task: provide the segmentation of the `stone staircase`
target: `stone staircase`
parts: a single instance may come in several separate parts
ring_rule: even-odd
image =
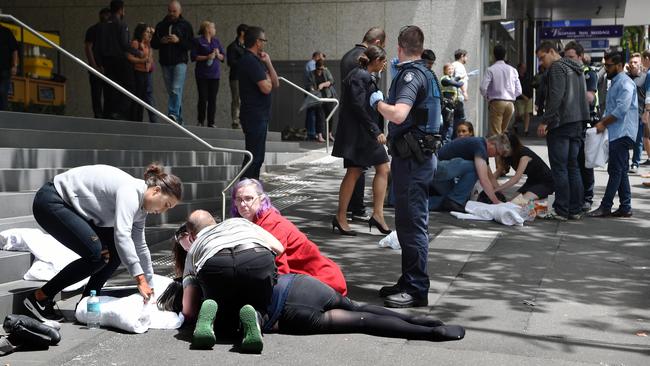
[[[141,177],[147,164],[157,161],[182,180],[184,199],[178,206],[162,215],[150,215],[147,219],[147,241],[154,251],[170,238],[179,222],[183,221],[192,210],[204,209],[220,215],[222,190],[239,171],[243,158],[242,154],[209,151],[201,144],[186,136],[175,127],[164,123],[127,122],[73,117],[4,112],[0,112],[0,220],[0,231],[12,228],[38,228],[31,211],[34,194],[46,182],[67,169],[81,165],[102,164],[114,165],[136,177]],[[21,280],[33,260],[30,253],[0,251],[0,320],[8,313],[21,313],[24,294],[43,283]],[[281,141],[279,132],[268,132],[264,171],[270,171],[304,156],[306,152],[299,144]],[[243,133],[239,130],[197,127],[191,126],[189,130],[216,147],[244,149]]]

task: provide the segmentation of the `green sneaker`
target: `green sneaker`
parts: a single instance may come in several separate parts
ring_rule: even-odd
[[[250,305],[244,305],[240,311],[240,318],[243,328],[243,337],[241,345],[241,351],[244,353],[261,353],[263,348],[263,343],[260,325],[258,319],[256,310]]]
[[[191,347],[195,349],[210,349],[216,344],[216,338],[213,327],[218,307],[216,301],[209,299],[203,302],[199,313],[192,339]]]

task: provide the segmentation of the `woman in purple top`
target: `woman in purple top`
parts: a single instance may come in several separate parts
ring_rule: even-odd
[[[207,105],[207,119],[208,127],[214,127],[216,108],[216,100],[219,87],[220,73],[220,62],[225,61],[225,52],[219,40],[215,37],[216,33],[215,24],[209,21],[202,21],[199,31],[199,37],[195,38],[191,54],[192,61],[196,61],[195,74],[199,96],[197,106],[198,111],[197,115],[198,121],[198,125],[203,126],[206,118],[206,103]]]

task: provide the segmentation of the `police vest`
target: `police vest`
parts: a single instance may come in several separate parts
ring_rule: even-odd
[[[389,95],[389,103],[394,104],[396,96],[396,87],[399,81],[406,77],[408,72],[419,73],[424,76],[426,87],[426,92],[422,98],[420,92],[406,119],[403,123],[398,125],[393,123],[389,123],[389,133],[391,140],[398,137],[409,131],[416,131],[419,135],[426,134],[438,134],[441,123],[441,95],[440,88],[436,76],[419,61],[414,61],[403,65],[399,70],[390,88]]]
[[[448,75],[445,75],[441,77],[441,91],[444,97],[453,100],[451,101],[456,101],[458,98],[458,89],[457,87],[450,84],[446,86],[442,82],[445,80],[449,81],[453,81],[452,77]]]
[[[592,113],[596,113],[598,112],[599,102],[599,96],[598,89],[596,89],[594,99],[594,101],[589,105],[591,114]],[[583,65],[583,73],[586,80],[589,76],[589,73],[592,69],[587,65]]]

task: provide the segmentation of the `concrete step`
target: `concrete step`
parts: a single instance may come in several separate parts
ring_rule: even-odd
[[[33,217],[31,213],[29,215],[12,217],[4,218],[0,218],[0,232],[6,230],[16,228],[41,228],[36,222]]]
[[[0,128],[0,147],[29,148],[83,149],[137,150],[157,150],[162,149],[180,151],[194,150],[206,151],[205,147],[193,139],[186,137],[179,137],[153,136],[126,134],[114,134],[60,131],[56,130],[37,130]],[[294,142],[266,141],[266,150],[270,152],[298,152],[302,151],[298,143]],[[244,141],[240,139],[215,139],[209,138],[204,140],[215,147],[235,149],[244,149]]]
[[[23,299],[29,292],[41,287],[45,283],[41,281],[33,281],[18,280],[1,284],[0,285],[0,316],[3,320],[7,314],[27,314],[23,304]],[[56,302],[61,299],[61,294],[57,294],[54,298]]]
[[[64,116],[9,112],[0,112],[0,128],[24,129],[33,130],[54,130],[59,131],[116,134],[127,133],[133,135],[179,137],[185,137],[184,133],[175,127],[167,123],[149,123],[126,121],[121,121]],[[243,140],[244,136],[242,130],[236,129],[212,128],[184,125],[185,128],[202,138],[219,139],[234,139]],[[267,135],[267,141],[281,141],[281,133],[269,131]]]
[[[33,260],[31,253],[25,252],[8,251],[0,250],[0,284],[2,284],[19,280],[22,280],[23,276],[29,269]]]

